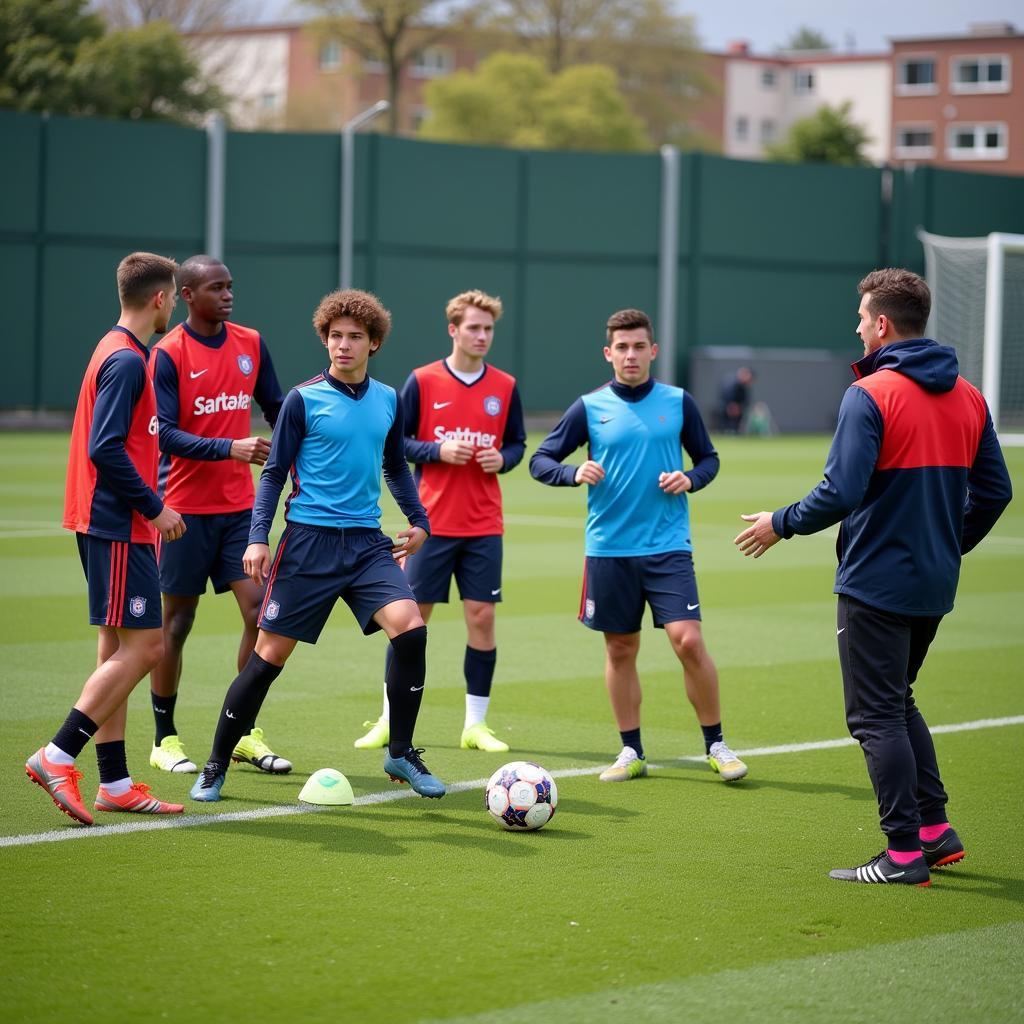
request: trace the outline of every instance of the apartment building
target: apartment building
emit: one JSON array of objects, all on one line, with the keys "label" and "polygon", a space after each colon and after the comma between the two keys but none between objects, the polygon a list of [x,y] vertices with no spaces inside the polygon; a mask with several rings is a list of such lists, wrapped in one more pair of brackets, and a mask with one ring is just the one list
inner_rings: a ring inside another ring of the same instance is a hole
[{"label": "apartment building", "polygon": [[978,24],[961,36],[900,38],[892,40],[893,89],[892,104],[892,160],[899,162],[921,162],[964,170],[1024,174],[1024,35],[1007,24]]}]

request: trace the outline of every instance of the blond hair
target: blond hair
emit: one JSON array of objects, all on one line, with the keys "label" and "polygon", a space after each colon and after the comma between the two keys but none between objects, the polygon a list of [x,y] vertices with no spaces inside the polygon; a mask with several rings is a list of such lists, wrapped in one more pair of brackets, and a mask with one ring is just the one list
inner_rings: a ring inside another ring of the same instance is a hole
[{"label": "blond hair", "polygon": [[467,308],[474,307],[491,314],[495,322],[502,316],[503,306],[500,298],[491,296],[482,291],[474,289],[459,294],[448,301],[446,308],[446,315],[449,323],[458,326],[462,322]]},{"label": "blond hair", "polygon": [[175,273],[179,266],[173,259],[148,252],[135,252],[122,259],[118,266],[116,276],[119,297],[122,307],[136,309],[144,307],[156,292],[175,288]]}]

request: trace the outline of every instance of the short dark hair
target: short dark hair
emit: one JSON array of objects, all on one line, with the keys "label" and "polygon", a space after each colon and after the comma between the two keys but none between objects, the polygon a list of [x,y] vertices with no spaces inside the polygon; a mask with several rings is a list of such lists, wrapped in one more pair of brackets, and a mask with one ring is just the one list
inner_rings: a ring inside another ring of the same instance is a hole
[{"label": "short dark hair", "polygon": [[206,254],[198,254],[190,257],[181,263],[177,276],[179,289],[186,287],[194,288],[201,283],[210,267],[225,266],[222,260]]},{"label": "short dark hair", "polygon": [[609,343],[611,343],[614,332],[620,330],[630,330],[642,328],[646,330],[649,340],[653,341],[653,329],[650,317],[643,311],[636,309],[625,309],[613,313],[608,319],[606,326],[606,336]]},{"label": "short dark hair", "polygon": [[858,289],[860,295],[870,294],[867,310],[875,317],[884,315],[891,321],[899,334],[906,337],[920,337],[925,333],[931,306],[931,296],[927,283],[918,275],[903,268],[886,268],[872,271],[859,282]]},{"label": "short dark hair", "polygon": [[334,320],[345,317],[350,318],[364,327],[371,341],[380,341],[378,347],[371,355],[381,347],[386,339],[391,327],[391,316],[377,297],[370,293],[354,289],[347,289],[330,293],[323,298],[313,314],[313,324],[321,339],[326,343],[330,326]]},{"label": "short dark hair", "polygon": [[173,288],[178,265],[173,259],[147,252],[135,252],[125,257],[118,266],[116,275],[119,298],[123,307],[136,309],[145,306],[156,292],[163,290],[169,285]]}]

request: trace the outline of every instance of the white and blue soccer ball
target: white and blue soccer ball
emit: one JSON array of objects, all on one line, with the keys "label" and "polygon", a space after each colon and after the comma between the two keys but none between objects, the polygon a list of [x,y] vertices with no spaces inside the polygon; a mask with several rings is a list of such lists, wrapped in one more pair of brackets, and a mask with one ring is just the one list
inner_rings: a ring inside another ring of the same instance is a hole
[{"label": "white and blue soccer ball", "polygon": [[485,791],[485,806],[493,818],[508,831],[536,830],[548,823],[555,814],[558,797],[556,784],[551,775],[540,765],[526,761],[513,761],[499,768],[489,779]]}]

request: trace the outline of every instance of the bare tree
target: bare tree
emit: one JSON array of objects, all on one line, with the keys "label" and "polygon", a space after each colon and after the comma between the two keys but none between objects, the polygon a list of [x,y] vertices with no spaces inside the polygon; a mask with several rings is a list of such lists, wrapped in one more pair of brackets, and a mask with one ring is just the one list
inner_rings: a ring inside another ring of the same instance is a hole
[{"label": "bare tree", "polygon": [[165,21],[181,32],[209,32],[231,24],[236,24],[254,20],[259,12],[259,4],[248,0],[97,0],[94,6],[113,29],[123,29],[135,27],[155,21]]},{"label": "bare tree", "polygon": [[389,132],[397,133],[400,120],[400,98],[402,73],[422,52],[451,32],[453,22],[468,17],[477,0],[464,0],[460,3],[449,0],[305,0],[305,5],[318,11],[320,16],[311,27],[325,38],[335,39],[351,47],[364,59],[379,62],[385,66],[388,80],[389,118]]}]

